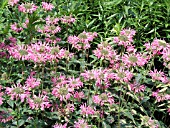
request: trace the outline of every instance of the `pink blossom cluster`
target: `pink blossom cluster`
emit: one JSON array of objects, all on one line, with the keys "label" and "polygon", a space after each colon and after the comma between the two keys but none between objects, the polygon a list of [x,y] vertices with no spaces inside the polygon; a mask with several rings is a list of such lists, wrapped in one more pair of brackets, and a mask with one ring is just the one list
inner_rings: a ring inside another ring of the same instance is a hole
[{"label": "pink blossom cluster", "polygon": [[25,83],[27,88],[32,89],[36,87],[40,86],[40,79],[37,79],[32,76],[29,76],[26,81]]},{"label": "pink blossom cluster", "polygon": [[74,124],[74,128],[90,128],[90,127],[87,122],[83,119],[78,119],[78,121],[75,121]]},{"label": "pink blossom cluster", "polygon": [[114,38],[113,42],[119,45],[119,46],[122,45],[125,47],[130,46],[132,45],[133,39],[134,34],[135,36],[136,31],[132,29],[125,29],[121,31],[118,37],[114,37]]},{"label": "pink blossom cluster", "polygon": [[54,25],[58,24],[58,23],[60,19],[58,18],[47,16],[45,20],[47,25]]},{"label": "pink blossom cluster", "polygon": [[48,99],[48,96],[40,94],[38,96],[36,95],[31,96],[33,97],[29,97],[27,101],[31,109],[38,109],[45,110],[43,109],[47,108],[51,107],[51,105]]},{"label": "pink blossom cluster", "polygon": [[16,32],[18,33],[22,31],[23,29],[24,28],[20,27],[19,26],[15,21],[15,23],[10,25],[11,29]]},{"label": "pink blossom cluster", "polygon": [[52,95],[60,99],[60,101],[65,101],[69,99],[73,94],[74,92],[74,88],[70,87],[67,83],[66,85],[55,86],[52,90]]},{"label": "pink blossom cluster", "polygon": [[0,122],[5,123],[10,121],[13,120],[14,117],[10,115],[6,112],[5,111],[1,111],[0,114]]},{"label": "pink blossom cluster", "polygon": [[54,7],[54,5],[50,3],[44,2],[42,2],[42,8],[47,11],[51,11]]},{"label": "pink blossom cluster", "polygon": [[6,94],[10,96],[11,100],[17,99],[16,100],[20,99],[22,103],[23,101],[24,103],[24,100],[28,98],[30,94],[30,93],[27,88],[26,86],[22,86],[21,84],[17,84],[17,85],[12,86],[14,87],[6,87]]},{"label": "pink blossom cluster", "polygon": [[94,103],[98,104],[102,106],[108,103],[111,105],[114,103],[114,99],[110,92],[106,93],[103,93],[99,95],[94,95],[92,98]]},{"label": "pink blossom cluster", "polygon": [[127,70],[123,68],[120,68],[115,71],[117,72],[113,74],[113,79],[115,79],[117,81],[124,82],[128,82],[132,79],[133,75],[133,73],[128,70]]},{"label": "pink blossom cluster", "polygon": [[8,0],[8,4],[12,6],[16,5],[20,0]]},{"label": "pink blossom cluster", "polygon": [[163,50],[169,48],[170,48],[170,45],[168,43],[167,44],[165,40],[155,39],[151,44],[149,43],[145,43],[145,45],[144,45],[146,48],[146,50],[150,50],[154,56],[155,55],[157,54],[160,55],[162,51]]},{"label": "pink blossom cluster", "polygon": [[67,128],[67,123],[64,124],[64,125],[56,123],[57,124],[53,125],[53,128]]},{"label": "pink blossom cluster", "polygon": [[29,23],[29,19],[26,19],[24,23],[22,24],[24,28],[27,28]]},{"label": "pink blossom cluster", "polygon": [[162,53],[162,57],[164,61],[164,66],[166,66],[169,70],[170,68],[170,47],[166,47],[168,48],[163,49]]},{"label": "pink blossom cluster", "polygon": [[43,33],[49,37],[51,33],[52,35],[53,33],[53,35],[60,32],[61,31],[61,27],[60,26],[52,25],[45,25],[44,27],[40,29],[39,27],[38,32]]},{"label": "pink blossom cluster", "polygon": [[154,71],[150,71],[149,74],[152,78],[152,80],[158,80],[163,82],[164,83],[168,83],[169,82],[168,77],[163,73],[165,72],[157,71],[157,69],[154,69]]},{"label": "pink blossom cluster", "polygon": [[91,106],[87,106],[85,102],[84,105],[83,103],[80,107],[82,116],[83,115],[87,115],[86,116],[90,115],[94,115],[96,112]]},{"label": "pink blossom cluster", "polygon": [[81,76],[84,77],[84,81],[95,81],[95,85],[103,89],[108,88],[110,85],[110,81],[108,80],[113,79],[114,73],[110,73],[112,72],[107,69],[101,70],[103,69],[92,69],[94,70],[90,70],[83,72],[85,73],[81,73]]},{"label": "pink blossom cluster", "polygon": [[45,40],[46,42],[52,44],[56,44],[56,43],[61,41],[61,38],[58,38],[54,36],[48,36],[50,37],[46,37]]},{"label": "pink blossom cluster", "polygon": [[124,54],[122,57],[122,61],[127,67],[136,66],[143,66],[148,62],[149,58],[149,57],[144,54],[138,53],[131,53],[127,54]]},{"label": "pink blossom cluster", "polygon": [[146,87],[145,85],[142,85],[136,82],[135,82],[131,84],[130,85],[131,92],[132,91],[136,92],[134,93],[144,92]]},{"label": "pink blossom cluster", "polygon": [[78,50],[85,50],[90,48],[90,43],[89,42],[93,41],[94,38],[97,37],[97,33],[95,32],[93,33],[89,32],[85,32],[85,31],[81,33],[77,36],[69,36],[68,38],[68,42],[73,45],[71,46],[75,48]]},{"label": "pink blossom cluster", "polygon": [[156,98],[157,102],[160,102],[166,100],[170,100],[170,95],[169,94],[165,94],[162,92],[160,92],[159,88],[156,92],[152,92],[152,96]]},{"label": "pink blossom cluster", "polygon": [[70,24],[75,22],[75,18],[72,17],[72,15],[68,16],[64,16],[61,18],[60,19],[62,23],[65,23]]},{"label": "pink blossom cluster", "polygon": [[[1,48],[0,53],[0,58],[3,57],[9,58],[9,56],[6,51],[9,51],[7,49],[10,47],[12,47],[16,45],[17,39],[13,37],[10,37],[5,40],[5,41],[0,43],[0,50]],[[7,44],[5,43],[3,42],[7,42]]]},{"label": "pink blossom cluster", "polygon": [[8,48],[9,54],[13,57],[20,60],[20,59],[25,60],[30,60],[36,63],[38,63],[50,61],[50,62],[54,61],[58,62],[58,60],[63,58],[72,57],[73,55],[73,54],[68,52],[67,50],[63,49],[62,49],[58,46],[51,47],[48,43],[45,43],[40,42],[33,44],[33,43],[30,45],[18,45]]},{"label": "pink blossom cluster", "polygon": [[21,12],[25,13],[29,13],[32,14],[33,12],[37,10],[38,6],[37,6],[33,3],[29,3],[23,4],[22,2],[22,4],[18,6],[18,10]]},{"label": "pink blossom cluster", "polygon": [[99,44],[98,43],[98,48],[92,52],[95,54],[93,55],[97,56],[98,59],[102,58],[100,59],[105,59],[111,61],[113,62],[111,63],[113,63],[118,60],[118,56],[115,50],[114,51],[110,44],[107,43],[107,42],[103,42]]},{"label": "pink blossom cluster", "polygon": [[61,76],[58,78],[52,78],[53,85],[54,87],[52,91],[52,94],[56,97],[60,99],[60,101],[67,100],[72,96],[73,96],[79,100],[84,97],[84,93],[82,92],[78,92],[73,90],[78,89],[82,87],[83,87],[83,82],[80,81],[80,78],[75,78],[73,77],[67,78],[63,75],[59,75]]}]

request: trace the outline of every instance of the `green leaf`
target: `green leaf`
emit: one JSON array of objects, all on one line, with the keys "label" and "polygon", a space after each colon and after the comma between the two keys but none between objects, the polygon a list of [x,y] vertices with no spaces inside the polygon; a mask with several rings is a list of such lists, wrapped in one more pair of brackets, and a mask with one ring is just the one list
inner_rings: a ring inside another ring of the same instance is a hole
[{"label": "green leaf", "polygon": [[14,105],[14,101],[12,100],[7,100],[7,102],[13,109]]},{"label": "green leaf", "polygon": [[136,123],[133,116],[129,111],[125,111],[124,114],[126,116],[133,121],[134,124],[136,124]]}]

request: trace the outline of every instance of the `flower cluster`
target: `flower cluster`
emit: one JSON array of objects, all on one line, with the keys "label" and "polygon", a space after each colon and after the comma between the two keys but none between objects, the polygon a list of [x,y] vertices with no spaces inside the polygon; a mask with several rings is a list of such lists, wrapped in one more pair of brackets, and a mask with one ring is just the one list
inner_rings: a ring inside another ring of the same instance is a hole
[{"label": "flower cluster", "polygon": [[131,84],[130,85],[130,90],[136,92],[134,93],[144,92],[146,87],[145,85],[142,85],[136,82],[135,82]]},{"label": "flower cluster", "polygon": [[9,88],[11,87],[6,87],[6,92],[11,98],[11,100],[15,100],[14,99],[18,100],[20,97],[21,102],[25,102],[23,101],[29,97],[30,93],[27,88],[27,87],[20,85],[22,84],[16,84],[18,85],[14,85],[14,87]]},{"label": "flower cluster", "polygon": [[45,2],[42,2],[42,8],[47,11],[51,11],[54,7],[53,4]]},{"label": "flower cluster", "polygon": [[80,106],[81,110],[81,114],[84,115],[88,116],[89,115],[93,115],[97,112],[90,106],[88,106],[85,104],[87,103],[83,104]]},{"label": "flower cluster", "polygon": [[89,42],[93,41],[94,38],[97,37],[97,33],[95,32],[93,33],[89,32],[85,32],[85,31],[81,33],[77,36],[69,36],[68,38],[68,42],[73,45],[71,46],[75,48],[78,50],[85,50],[90,48],[90,46]]},{"label": "flower cluster", "polygon": [[170,95],[169,94],[165,94],[162,92],[160,92],[159,88],[156,92],[152,92],[152,96],[156,98],[157,102],[163,101],[166,100],[170,100]]},{"label": "flower cluster", "polygon": [[114,37],[114,38],[113,42],[119,45],[123,45],[124,47],[131,46],[133,41],[133,36],[135,35],[136,31],[132,29],[125,29],[121,31],[118,37]]},{"label": "flower cluster", "polygon": [[44,95],[40,95],[40,93],[37,97],[37,95],[33,95],[31,99],[30,96],[27,101],[31,109],[39,109],[44,110],[45,108],[49,108],[51,105],[48,99],[48,96]]},{"label": "flower cluster", "polygon": [[167,44],[165,40],[155,39],[151,44],[149,43],[145,43],[145,45],[144,45],[146,48],[146,50],[150,50],[154,56],[155,55],[158,54],[158,55],[161,54],[162,50],[167,49],[165,48],[170,47],[170,45],[168,43]]},{"label": "flower cluster", "polygon": [[60,19],[62,23],[65,23],[70,24],[75,22],[75,18],[72,17],[72,15],[68,16],[64,16],[61,18]]},{"label": "flower cluster", "polygon": [[12,6],[16,5],[20,0],[8,0],[8,4]]},{"label": "flower cluster", "polygon": [[20,60],[20,59],[25,60],[31,60],[36,63],[39,63],[44,62],[44,63],[48,61],[52,62],[53,61],[58,62],[58,60],[63,58],[72,57],[73,54],[68,52],[68,51],[64,49],[60,49],[60,47],[59,46],[53,47],[49,46],[49,44],[40,42],[37,43],[29,45],[17,45],[13,47],[8,48],[9,54],[13,57]]},{"label": "flower cluster", "polygon": [[106,69],[102,70],[103,69],[96,69],[92,70],[86,71],[84,73],[80,73],[82,74],[80,75],[84,77],[84,81],[95,81],[95,85],[103,89],[108,88],[110,85],[110,79],[113,79],[114,75],[115,74],[111,73],[111,71]]},{"label": "flower cluster", "polygon": [[98,44],[98,48],[92,52],[95,54],[93,55],[97,56],[98,59],[102,58],[100,59],[105,59],[113,62],[114,61],[118,60],[118,56],[116,52],[117,51],[114,51],[110,44],[107,43],[107,42],[103,42],[100,44]]},{"label": "flower cluster", "polygon": [[149,58],[150,57],[148,57],[143,54],[143,55],[139,53],[132,53],[128,54],[124,54],[122,57],[122,61],[127,67],[134,66],[143,66],[148,62]]},{"label": "flower cluster", "polygon": [[40,80],[35,78],[31,76],[29,76],[26,81],[25,83],[27,88],[31,88],[32,89],[39,86],[40,84]]},{"label": "flower cluster", "polygon": [[37,10],[38,6],[37,6],[33,3],[29,3],[23,4],[22,2],[22,4],[18,6],[18,10],[21,12],[26,13],[30,13],[31,14]]},{"label": "flower cluster", "polygon": [[84,119],[77,119],[79,120],[74,122],[74,127],[77,128],[90,128],[90,127]]},{"label": "flower cluster", "polygon": [[13,24],[11,24],[11,29],[16,32],[18,33],[22,31],[23,29],[24,28],[20,27],[19,26],[16,22]]},{"label": "flower cluster", "polygon": [[154,71],[150,71],[149,74],[152,78],[154,80],[162,81],[163,83],[167,83],[169,81],[167,77],[164,73],[165,72],[157,71],[157,69],[154,69]]},{"label": "flower cluster", "polygon": [[101,93],[103,94],[93,96],[93,102],[102,106],[105,105],[107,104],[105,103],[109,103],[110,105],[114,103],[114,99],[112,95],[110,94],[112,93]]}]

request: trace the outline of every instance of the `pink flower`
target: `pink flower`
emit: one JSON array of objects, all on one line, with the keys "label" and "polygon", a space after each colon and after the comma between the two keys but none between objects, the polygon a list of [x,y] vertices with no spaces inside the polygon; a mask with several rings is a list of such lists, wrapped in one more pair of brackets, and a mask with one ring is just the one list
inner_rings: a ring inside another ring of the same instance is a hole
[{"label": "pink flower", "polygon": [[146,87],[147,86],[141,85],[138,83],[134,82],[133,84],[130,84],[130,89],[136,93],[138,93],[142,91],[144,92],[144,91]]},{"label": "pink flower", "polygon": [[165,72],[157,71],[157,69],[154,69],[154,71],[150,71],[149,75],[151,76],[153,80],[158,80],[164,82],[162,83],[167,83],[169,81],[167,77],[164,73]]},{"label": "pink flower", "polygon": [[78,119],[77,123],[75,120],[74,125],[74,127],[77,128],[90,128],[90,127],[84,119]]},{"label": "pink flower", "polygon": [[69,112],[73,112],[75,108],[74,105],[75,104],[67,104],[66,107],[66,112],[71,113]]},{"label": "pink flower", "polygon": [[68,81],[69,86],[73,88],[79,89],[79,88],[83,87],[83,82],[80,81],[80,78],[76,78],[72,77],[73,78],[69,78]]},{"label": "pink flower", "polygon": [[77,36],[69,36],[68,38],[68,42],[72,44],[72,47],[77,48],[75,49],[80,50],[84,49],[85,50],[90,48],[90,46],[89,42],[93,41],[94,38],[97,37],[97,33],[96,32],[92,33],[91,32],[87,32],[83,31],[85,32],[81,33]]},{"label": "pink flower", "polygon": [[135,65],[141,66],[145,65],[148,61],[148,57],[144,56],[144,57],[139,53],[132,53],[128,54],[125,54],[122,56],[122,60],[124,64],[128,67],[133,66],[137,66]]},{"label": "pink flower", "polygon": [[81,114],[84,115],[88,116],[89,115],[94,115],[96,113],[94,109],[90,106],[86,106],[86,102],[85,104],[83,104],[80,106],[81,110]]},{"label": "pink flower", "polygon": [[97,56],[98,59],[101,59],[99,58],[104,59],[111,61],[112,61],[113,64],[113,61],[117,61],[118,60],[118,56],[116,52],[117,51],[114,51],[110,44],[107,43],[107,42],[103,42],[100,44],[98,44],[98,48],[92,52],[95,54],[93,55]]},{"label": "pink flower", "polygon": [[40,95],[39,93],[39,96],[33,95],[33,97],[32,98],[28,98],[28,100],[27,101],[31,109],[38,109],[45,110],[43,109],[47,108],[51,107],[51,105],[48,99],[48,96],[44,95]]},{"label": "pink flower", "polygon": [[129,71],[122,68],[119,69],[115,71],[117,72],[114,74],[114,79],[118,81],[128,82],[132,79],[133,75],[134,74]]},{"label": "pink flower", "polygon": [[56,25],[54,24],[58,24],[59,18],[55,18],[53,17],[47,16],[45,20],[46,20],[46,24],[48,25],[52,24]]},{"label": "pink flower", "polygon": [[14,87],[10,88],[11,87],[6,87],[6,93],[11,96],[11,99],[14,100],[14,97],[17,101],[20,97],[22,103],[23,101],[24,103],[24,100],[28,98],[30,94],[30,93],[27,88],[27,87],[22,86],[21,84],[16,84],[18,85],[14,85]]},{"label": "pink flower", "polygon": [[19,33],[20,32],[24,29],[23,28],[18,26],[16,22],[13,24],[11,24],[11,29],[14,31]]},{"label": "pink flower", "polygon": [[8,4],[12,6],[16,5],[20,0],[8,0]]},{"label": "pink flower", "polygon": [[53,95],[58,98],[61,100],[59,101],[64,101],[69,99],[72,95],[72,93],[74,90],[74,89],[69,87],[69,85],[65,84],[67,85],[62,85],[54,87],[52,91],[52,95]]},{"label": "pink flower", "polygon": [[67,128],[67,124],[61,125],[63,124],[58,124],[58,123],[54,125],[53,128]]},{"label": "pink flower", "polygon": [[31,13],[31,14],[35,11],[37,11],[35,10],[39,7],[37,6],[33,3],[29,3],[25,4],[22,3],[22,4],[18,6],[18,10],[21,12],[26,13]]},{"label": "pink flower", "polygon": [[29,23],[29,19],[26,19],[24,23],[22,24],[24,28],[27,28]]},{"label": "pink flower", "polygon": [[12,116],[8,113],[4,111],[1,111],[0,114],[0,122],[5,123],[10,121],[15,117]]},{"label": "pink flower", "polygon": [[78,99],[79,102],[82,98],[84,98],[85,97],[83,92],[76,92],[78,91],[74,92],[74,98]]},{"label": "pink flower", "polygon": [[69,16],[64,16],[61,18],[60,19],[62,23],[68,23],[68,24],[76,22],[75,21],[75,17],[74,19],[71,15]]},{"label": "pink flower", "polygon": [[146,50],[150,50],[154,56],[155,55],[158,54],[156,55],[163,54],[160,52],[168,47],[170,47],[170,45],[169,44],[165,42],[165,40],[156,39],[150,44],[151,43],[147,43],[144,45],[146,48]]},{"label": "pink flower", "polygon": [[40,80],[32,77],[33,76],[29,76],[26,81],[25,83],[27,88],[31,88],[32,89],[39,86],[40,84]]},{"label": "pink flower", "polygon": [[122,46],[126,47],[130,45],[130,46],[133,44],[131,44],[133,41],[133,36],[135,35],[136,31],[132,29],[125,29],[121,31],[118,37],[114,37],[114,38],[113,42],[118,44],[119,45],[124,45]]},{"label": "pink flower", "polygon": [[106,103],[111,104],[115,103],[114,102],[114,99],[112,95],[111,97],[111,93],[101,93],[103,94],[93,96],[93,98],[92,98],[94,103],[98,104],[102,106],[106,104]]},{"label": "pink flower", "polygon": [[53,4],[45,2],[42,2],[42,6],[44,10],[49,11],[50,11],[54,8]]}]

